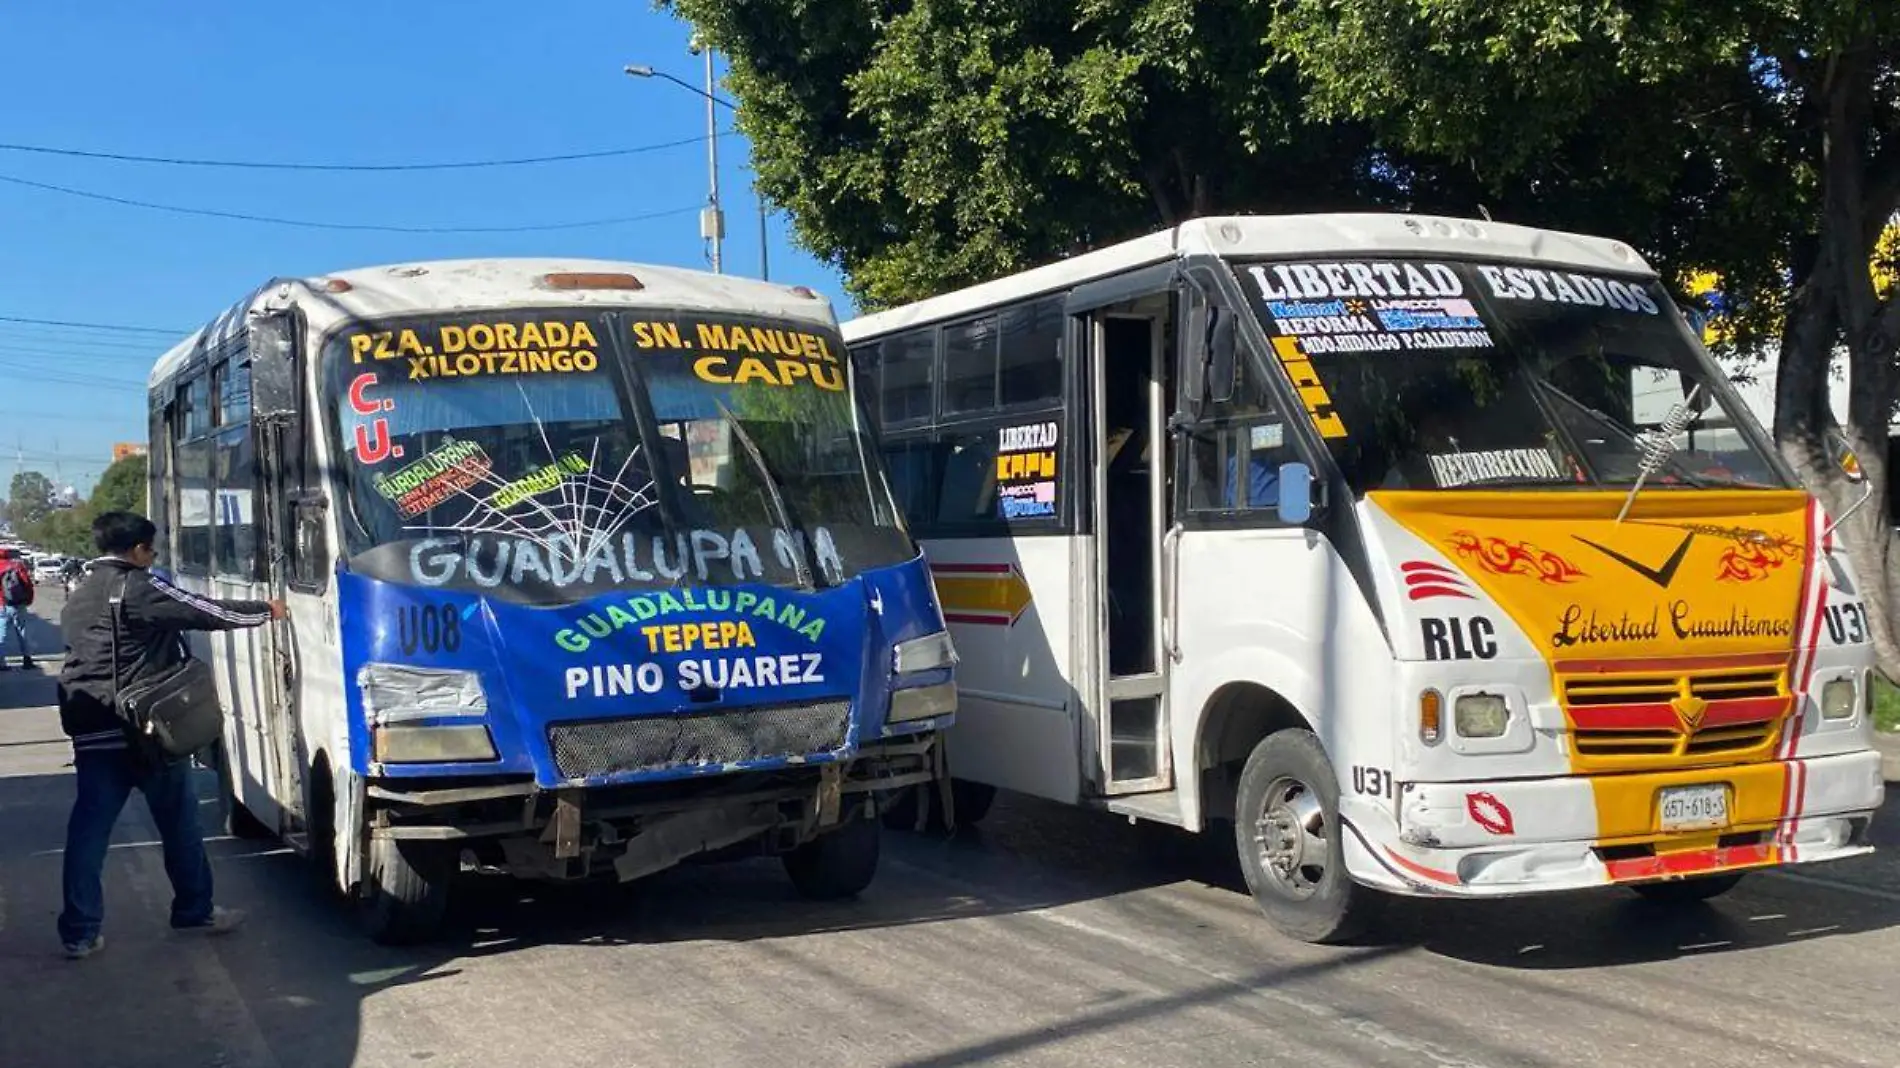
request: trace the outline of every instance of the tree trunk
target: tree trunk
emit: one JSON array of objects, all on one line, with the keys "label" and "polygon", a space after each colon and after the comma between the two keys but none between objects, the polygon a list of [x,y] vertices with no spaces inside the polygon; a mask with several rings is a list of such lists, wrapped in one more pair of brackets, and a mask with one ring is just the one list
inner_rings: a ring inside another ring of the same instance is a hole
[{"label": "tree trunk", "polygon": [[[1792,295],[1784,328],[1778,377],[1775,435],[1790,464],[1839,525],[1835,537],[1845,548],[1867,608],[1880,669],[1889,679],[1900,680],[1900,638],[1893,611],[1900,602],[1900,548],[1896,544],[1887,490],[1888,430],[1894,401],[1896,333],[1900,333],[1900,298],[1890,297],[1884,307],[1873,292],[1869,264],[1880,227],[1869,223],[1870,210],[1882,219],[1893,210],[1882,191],[1870,199],[1866,170],[1866,122],[1875,69],[1869,57],[1849,52],[1829,59],[1808,91],[1825,119],[1821,164],[1822,198],[1814,260]],[[1835,344],[1845,338],[1851,391],[1844,436],[1863,469],[1864,483],[1854,484],[1836,462],[1828,437],[1835,423],[1828,405],[1827,382]]]}]

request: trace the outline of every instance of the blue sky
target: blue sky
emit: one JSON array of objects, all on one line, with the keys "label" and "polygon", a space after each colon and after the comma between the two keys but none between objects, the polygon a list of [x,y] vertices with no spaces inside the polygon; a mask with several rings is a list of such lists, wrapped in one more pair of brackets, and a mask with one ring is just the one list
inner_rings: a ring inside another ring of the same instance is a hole
[{"label": "blue sky", "polygon": [[[262,8],[230,2],[161,5],[111,2],[12,6],[0,19],[7,62],[0,66],[0,142],[171,157],[372,164],[539,156],[689,140],[689,145],[618,158],[485,170],[383,174],[243,171],[71,159],[0,150],[0,316],[191,329],[271,275],[302,275],[387,262],[482,255],[578,255],[704,267],[695,211],[707,194],[704,100],[667,81],[628,78],[621,67],[642,62],[700,84],[701,61],[686,52],[690,27],[638,0],[574,0],[539,4],[478,0]],[[0,495],[17,461],[87,489],[105,465],[114,441],[143,440],[143,384],[151,362],[176,337],[0,323]],[[522,226],[679,211],[650,221],[536,233],[408,234],[311,229],[173,214],[82,199],[5,182],[9,178],[170,205],[325,222],[426,227]],[[726,270],[751,275],[758,271],[757,217],[743,137],[720,139],[721,197],[727,212]],[[772,280],[809,285],[848,308],[837,274],[788,245],[786,220],[772,219]]]}]

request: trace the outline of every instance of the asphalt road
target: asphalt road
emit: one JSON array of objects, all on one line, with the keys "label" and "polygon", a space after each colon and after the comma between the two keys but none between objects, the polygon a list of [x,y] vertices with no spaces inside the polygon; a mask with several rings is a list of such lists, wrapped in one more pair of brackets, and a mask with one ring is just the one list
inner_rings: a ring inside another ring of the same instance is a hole
[{"label": "asphalt road", "polygon": [[1353,948],[1311,948],[1276,937],[1252,911],[1226,842],[1013,797],[954,840],[890,835],[879,880],[857,903],[802,903],[772,862],[682,868],[630,887],[557,888],[477,878],[464,887],[446,940],[423,950],[382,949],[357,936],[347,912],[315,891],[300,860],[278,847],[223,839],[212,844],[221,901],[250,910],[250,926],[225,940],[178,939],[164,928],[169,889],[141,802],[129,804],[107,872],[109,948],[87,962],[63,961],[53,930],[71,759],[51,708],[51,674],[0,674],[0,1068],[119,1066],[695,1066],[881,1065],[1248,1066],[1764,1065],[1891,1066],[1900,1063],[1900,792],[1878,829],[1888,852],[1838,865],[1757,876],[1713,905],[1664,912],[1616,891],[1489,904],[1407,903],[1379,940]]}]

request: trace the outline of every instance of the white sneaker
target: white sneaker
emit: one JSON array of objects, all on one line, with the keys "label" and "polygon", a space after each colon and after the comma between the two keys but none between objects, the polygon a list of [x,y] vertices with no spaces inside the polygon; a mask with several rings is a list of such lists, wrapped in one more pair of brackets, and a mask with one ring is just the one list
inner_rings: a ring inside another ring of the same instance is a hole
[{"label": "white sneaker", "polygon": [[245,913],[237,909],[214,906],[211,916],[205,921],[199,924],[175,929],[183,933],[210,935],[227,934],[241,927],[245,919]]}]

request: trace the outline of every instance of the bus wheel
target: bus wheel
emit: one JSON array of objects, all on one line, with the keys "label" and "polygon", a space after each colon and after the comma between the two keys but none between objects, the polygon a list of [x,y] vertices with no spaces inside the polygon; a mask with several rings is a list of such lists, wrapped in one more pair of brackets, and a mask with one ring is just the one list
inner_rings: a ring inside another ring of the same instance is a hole
[{"label": "bus wheel", "polygon": [[457,870],[457,854],[440,843],[374,838],[370,844],[363,910],[364,925],[372,940],[385,945],[412,944],[429,940],[439,932],[446,913],[450,884]]},{"label": "bus wheel", "polygon": [[881,823],[865,817],[860,809],[845,820],[843,825],[794,849],[783,857],[784,866],[794,886],[802,896],[816,900],[832,900],[852,897],[868,887],[875,875],[881,851]]},{"label": "bus wheel", "polygon": [[1237,848],[1247,885],[1266,918],[1282,933],[1304,941],[1326,943],[1351,940],[1366,929],[1375,900],[1373,892],[1353,882],[1345,870],[1336,775],[1320,742],[1309,730],[1281,730],[1255,746],[1240,777],[1235,825]]},{"label": "bus wheel", "polygon": [[1724,894],[1740,883],[1743,877],[1741,873],[1727,873],[1667,881],[1632,884],[1628,888],[1646,901],[1669,905],[1683,905],[1705,901]]},{"label": "bus wheel", "polygon": [[235,776],[228,753],[220,742],[216,750],[217,769],[220,783],[222,827],[224,833],[235,838],[245,840],[264,840],[276,838],[276,831],[257,818],[243,803],[236,789]]}]

